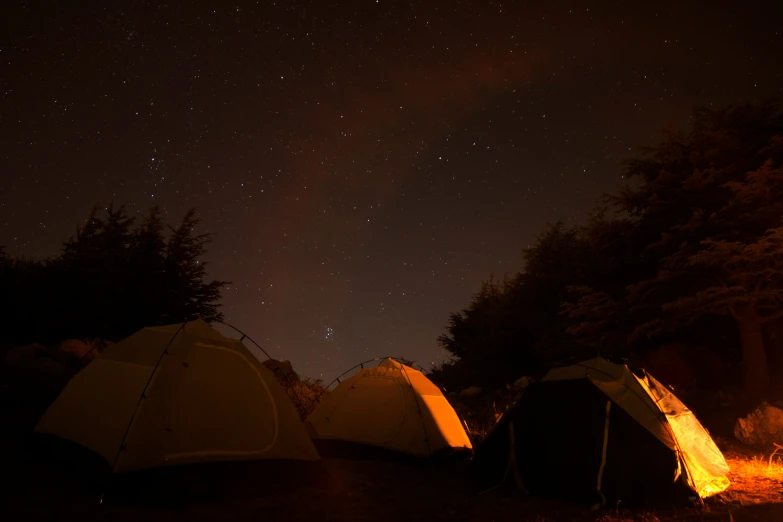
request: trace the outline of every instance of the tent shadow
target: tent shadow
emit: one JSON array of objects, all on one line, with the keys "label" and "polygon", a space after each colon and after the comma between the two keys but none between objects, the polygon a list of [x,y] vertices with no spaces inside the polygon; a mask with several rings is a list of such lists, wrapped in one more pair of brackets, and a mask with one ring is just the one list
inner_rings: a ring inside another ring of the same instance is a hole
[{"label": "tent shadow", "polygon": [[738,506],[736,509],[732,509],[732,516],[736,516],[738,520],[780,520],[783,515],[783,501],[779,502],[772,502]]},{"label": "tent shadow", "polygon": [[336,440],[314,439],[314,443],[320,455],[324,458],[349,460],[387,462],[404,463],[423,466],[429,465],[428,459],[366,444]]},{"label": "tent shadow", "polygon": [[400,463],[415,467],[436,468],[452,468],[464,470],[468,469],[472,455],[472,451],[461,448],[454,449],[450,448],[437,452],[429,457],[417,456],[375,446],[347,441],[316,439],[314,443],[320,455],[326,459],[338,459],[356,461],[366,461]]},{"label": "tent shadow", "polygon": [[50,434],[30,433],[23,439],[22,452],[26,461],[34,464],[41,470],[48,469],[70,479],[74,488],[89,494],[95,495],[99,498],[111,474],[111,467],[101,455],[85,447],[65,439]]},{"label": "tent shadow", "polygon": [[111,468],[103,457],[85,447],[55,436],[44,434],[30,434],[24,444],[25,460],[41,470],[48,469],[69,480],[69,489],[97,502],[103,497],[104,503],[131,504],[162,507],[175,507],[189,504],[222,503],[250,498],[261,498],[304,487],[322,487],[329,483],[329,476],[321,461],[305,461],[288,459],[215,462],[170,466],[116,474],[111,474]]},{"label": "tent shadow", "polygon": [[277,460],[257,460],[255,461],[217,462],[181,465],[124,473],[113,476],[106,493],[106,501],[114,503],[175,507],[190,504],[221,504],[278,495],[284,492],[307,487],[322,487],[329,483],[329,476],[321,461]]}]

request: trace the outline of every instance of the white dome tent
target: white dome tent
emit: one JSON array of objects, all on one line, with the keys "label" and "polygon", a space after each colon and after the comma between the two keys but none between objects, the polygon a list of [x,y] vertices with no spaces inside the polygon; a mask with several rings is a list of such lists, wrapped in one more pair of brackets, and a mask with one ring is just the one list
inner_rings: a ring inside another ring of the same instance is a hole
[{"label": "white dome tent", "polygon": [[226,338],[200,318],[186,323],[146,328],[109,347],[72,379],[42,417],[34,431],[72,442],[99,455],[114,474],[184,464],[273,459],[316,461],[319,456],[286,392],[271,372],[238,340]]}]

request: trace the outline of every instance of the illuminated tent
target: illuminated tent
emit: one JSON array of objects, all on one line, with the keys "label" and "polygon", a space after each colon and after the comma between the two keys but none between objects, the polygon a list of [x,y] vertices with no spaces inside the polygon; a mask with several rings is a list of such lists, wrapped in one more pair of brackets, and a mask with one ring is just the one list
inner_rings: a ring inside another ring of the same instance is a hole
[{"label": "illuminated tent", "polygon": [[532,493],[571,498],[575,500],[603,504],[676,503],[695,496],[706,497],[729,487],[729,469],[723,455],[692,412],[667,388],[643,370],[636,374],[626,366],[596,358],[572,366],[553,368],[541,381],[532,383],[476,450],[474,469],[487,486],[494,486],[508,479]]},{"label": "illuminated tent", "polygon": [[342,382],[321,401],[307,420],[307,425],[314,439],[322,441],[339,441],[378,447],[420,457],[428,457],[461,451],[472,452],[472,445],[458,416],[439,389],[419,371],[387,357],[376,367],[364,368]]},{"label": "illuminated tent", "polygon": [[179,464],[264,459],[291,459],[307,461],[319,459],[317,452],[286,392],[273,375],[240,341],[226,338],[200,319],[188,323],[145,328],[107,349],[72,379],[42,417],[34,431],[78,444],[100,456],[117,473]]}]

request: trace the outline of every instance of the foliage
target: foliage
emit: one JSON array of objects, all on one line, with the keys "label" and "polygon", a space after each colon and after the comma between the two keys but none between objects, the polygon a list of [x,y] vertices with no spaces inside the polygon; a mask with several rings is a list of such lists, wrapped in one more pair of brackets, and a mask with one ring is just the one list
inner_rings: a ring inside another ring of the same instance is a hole
[{"label": "foliage", "polygon": [[678,269],[693,276],[699,273],[702,278],[713,277],[712,281],[694,293],[687,294],[663,305],[665,311],[689,319],[710,313],[715,314],[739,316],[745,311],[754,310],[761,322],[767,322],[783,316],[783,226],[768,231],[756,241],[751,243],[704,240],[697,251],[683,260],[684,266],[677,267],[679,260],[674,256],[664,260],[663,269]]},{"label": "foliage", "polygon": [[633,308],[644,313],[633,334],[635,338],[649,338],[690,329],[696,320],[717,315],[728,315],[735,320],[746,373],[746,388],[762,392],[769,380],[762,324],[778,317],[783,291],[781,284],[780,229],[783,217],[782,196],[783,116],[770,105],[732,107],[723,111],[697,111],[693,132],[668,141],[664,146],[669,163],[661,164],[659,150],[651,159],[637,161],[632,172],[644,176],[657,169],[666,173],[652,178],[634,193],[635,210],[639,224],[662,226],[660,239],[647,247],[662,257],[657,272],[629,287],[628,298]]},{"label": "foliage", "polygon": [[512,382],[524,374],[537,374],[570,352],[562,350],[568,343],[560,308],[561,301],[565,299],[569,286],[584,284],[587,255],[586,246],[578,230],[556,223],[538,237],[536,243],[524,251],[525,271],[497,282],[492,278],[484,282],[468,307],[460,312],[451,314],[446,331],[438,340],[440,345],[457,360],[432,372],[434,378],[447,387],[476,385],[489,386]]},{"label": "foliage", "polygon": [[623,314],[622,306],[605,291],[597,290],[588,286],[572,286],[568,289],[576,296],[575,300],[567,301],[562,304],[562,314],[573,322],[566,329],[567,333],[578,338],[588,339],[598,344],[606,344],[608,336],[618,328]]},{"label": "foliage", "polygon": [[[499,284],[489,279],[462,312],[450,315],[445,334],[438,341],[455,359],[436,372],[438,378],[474,385],[483,361],[504,367],[485,377],[483,384],[499,387],[515,376],[534,373],[552,362],[603,354],[630,357],[669,342],[700,343],[714,350],[720,345],[740,346],[749,388],[768,381],[763,325],[783,316],[783,220],[783,116],[774,105],[768,103],[696,110],[689,132],[667,132],[661,144],[643,149],[641,155],[626,162],[624,174],[630,184],[619,193],[603,197],[586,225],[568,228],[558,222],[537,239],[535,244],[524,251],[523,270]],[[720,316],[732,317],[734,324],[721,320]]]},{"label": "foliage", "polygon": [[324,387],[321,379],[308,378],[302,379],[298,379],[287,382],[284,386],[288,394],[296,408],[302,420],[305,421],[315,408],[324,394],[328,393]]},{"label": "foliage", "polygon": [[218,280],[206,282],[207,264],[202,260],[211,235],[193,233],[198,221],[193,210],[189,211],[177,227],[170,227],[168,237],[158,208],[153,208],[136,227],[136,218],[129,217],[124,208],[107,207],[103,213],[96,204],[74,236],[65,241],[59,256],[39,262],[11,257],[0,250],[0,288],[9,326],[5,332],[6,340],[14,342],[54,342],[69,338],[97,337],[117,341],[144,326],[181,322],[201,317],[208,321],[220,320],[219,306],[220,288],[228,282]]}]

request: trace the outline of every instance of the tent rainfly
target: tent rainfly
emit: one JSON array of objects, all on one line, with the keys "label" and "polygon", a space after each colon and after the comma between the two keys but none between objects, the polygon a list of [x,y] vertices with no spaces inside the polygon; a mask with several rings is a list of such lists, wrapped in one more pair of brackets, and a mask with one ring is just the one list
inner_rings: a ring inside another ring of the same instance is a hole
[{"label": "tent rainfly", "polygon": [[667,388],[642,369],[636,374],[626,366],[597,358],[570,366],[554,368],[541,381],[532,383],[514,405],[510,407],[487,437],[476,449],[474,469],[487,486],[495,486],[511,477],[521,487],[532,493],[570,498],[580,501],[613,505],[620,500],[625,505],[687,502],[689,498],[706,497],[725,490],[729,485],[729,468],[720,450],[692,412]]},{"label": "tent rainfly", "polygon": [[125,472],[178,464],[265,459],[318,460],[319,456],[286,392],[273,375],[240,341],[226,338],[201,319],[182,324],[145,328],[116,344],[110,346],[88,366],[74,377],[42,417],[34,431],[78,444],[101,456],[115,472]]},{"label": "tent rainfly", "polygon": [[322,400],[308,418],[306,423],[314,440],[340,441],[378,447],[420,457],[429,457],[456,452],[472,452],[472,446],[461,421],[438,387],[419,371],[387,357],[376,367],[364,368],[342,382]]}]

